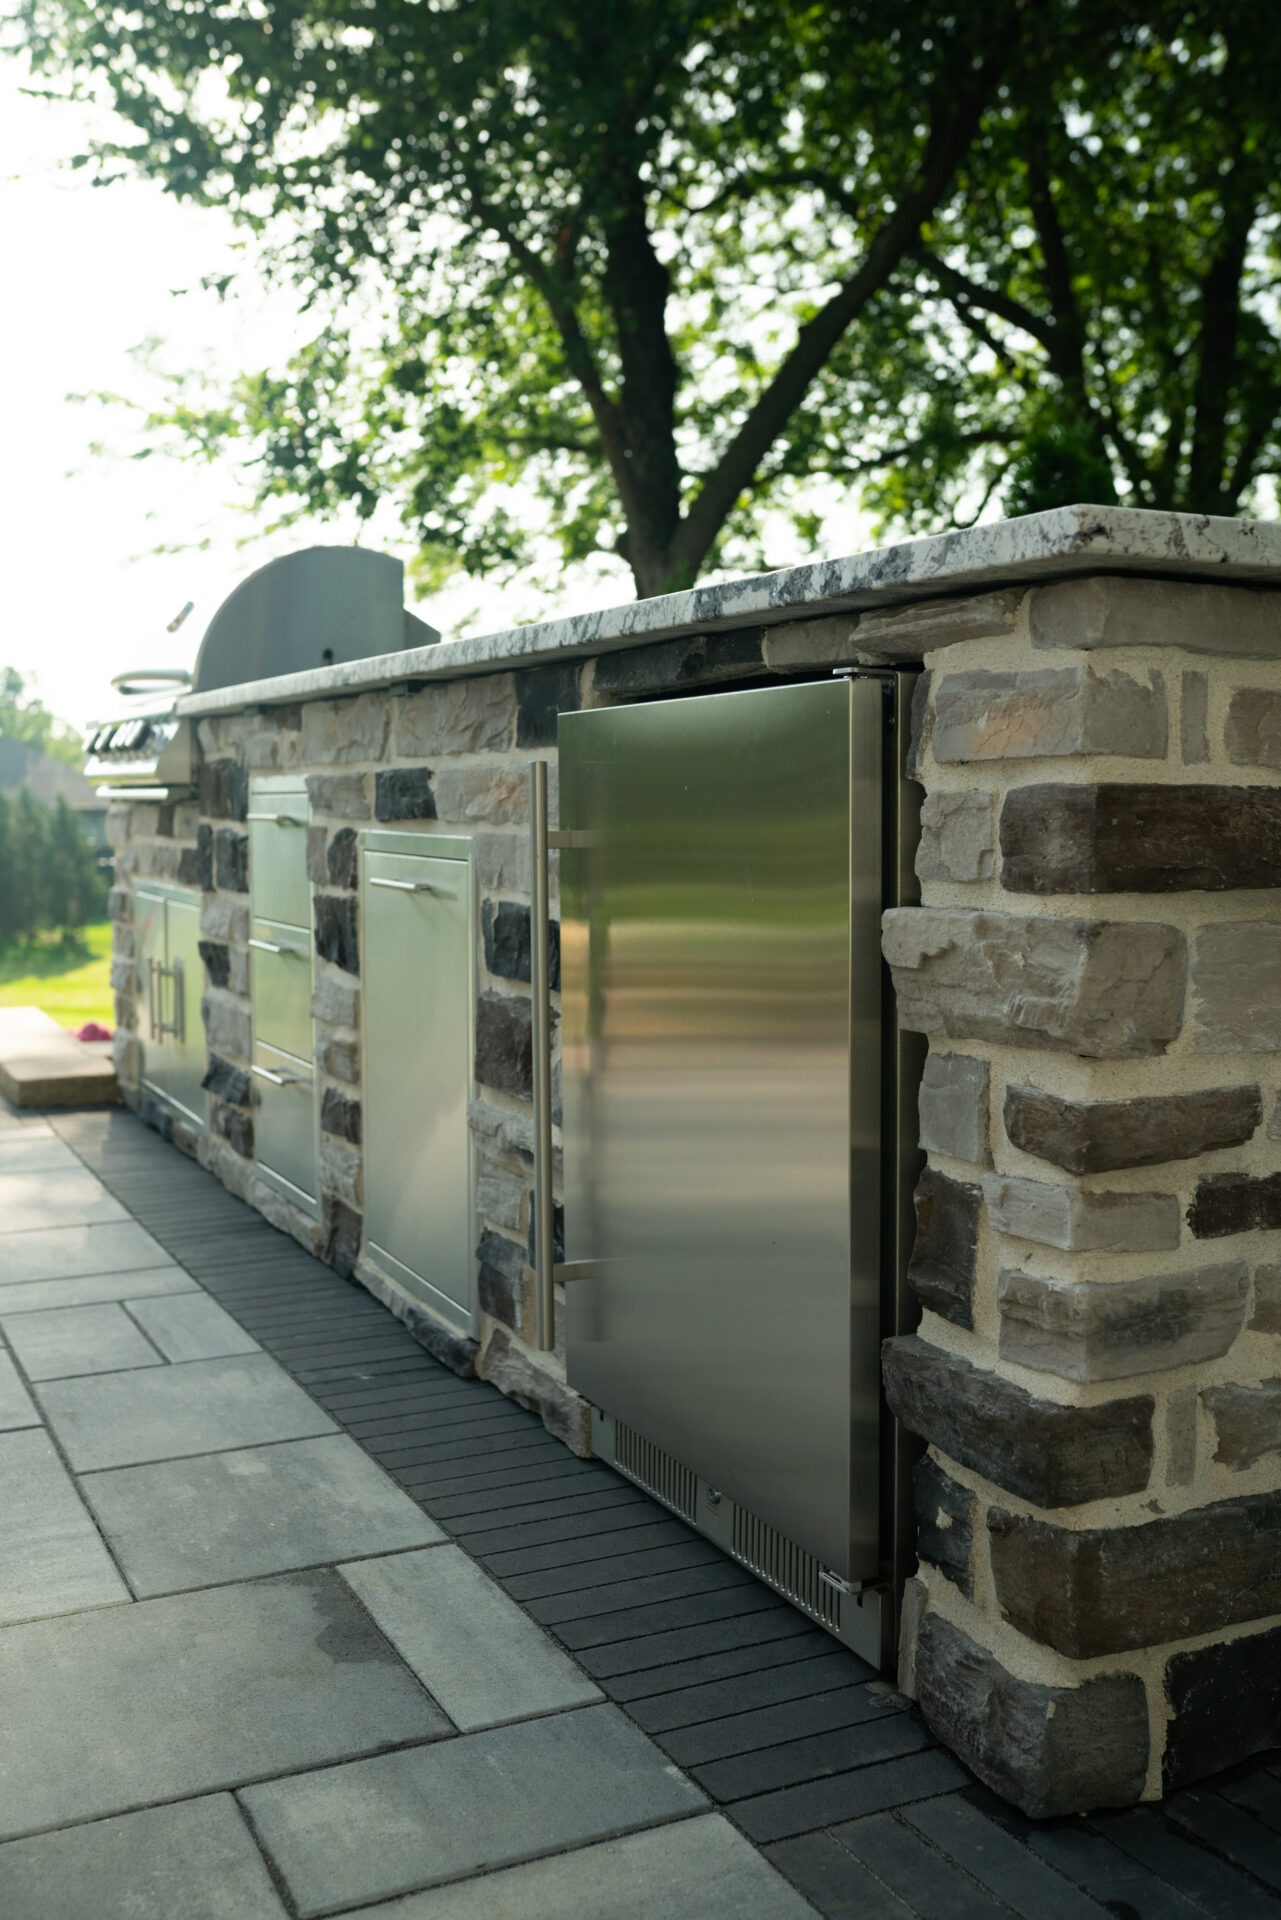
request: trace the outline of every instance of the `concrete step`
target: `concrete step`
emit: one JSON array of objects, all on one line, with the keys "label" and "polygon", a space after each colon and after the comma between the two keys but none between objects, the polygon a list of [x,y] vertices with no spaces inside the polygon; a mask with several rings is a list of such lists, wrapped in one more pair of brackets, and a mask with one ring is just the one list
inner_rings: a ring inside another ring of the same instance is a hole
[{"label": "concrete step", "polygon": [[48,1015],[33,1007],[0,1008],[0,1094],[16,1108],[43,1109],[115,1104],[119,1097],[111,1042],[81,1042],[74,1039]]}]

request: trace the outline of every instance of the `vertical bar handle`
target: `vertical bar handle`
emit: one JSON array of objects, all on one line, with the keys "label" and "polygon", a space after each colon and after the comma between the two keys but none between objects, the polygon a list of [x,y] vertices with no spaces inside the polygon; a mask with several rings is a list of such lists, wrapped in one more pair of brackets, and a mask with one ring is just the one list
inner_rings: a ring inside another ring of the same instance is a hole
[{"label": "vertical bar handle", "polygon": [[529,769],[529,785],[532,887],[531,894],[531,965],[534,1162],[534,1203],[535,1345],[540,1352],[554,1349],[554,1251],[552,1177],[550,954],[549,929],[550,903],[549,868],[547,762],[534,760]]}]

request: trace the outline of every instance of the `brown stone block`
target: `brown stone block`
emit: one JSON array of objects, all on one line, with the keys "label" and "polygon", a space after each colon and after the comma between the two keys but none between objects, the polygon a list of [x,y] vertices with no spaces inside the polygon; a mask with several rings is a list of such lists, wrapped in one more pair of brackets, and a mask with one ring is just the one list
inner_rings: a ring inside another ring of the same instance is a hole
[{"label": "brown stone block", "polygon": [[[1217,1444],[1214,1459],[1236,1470],[1245,1469],[1267,1454],[1281,1451],[1281,1379],[1262,1380],[1257,1386],[1226,1384],[1202,1390],[1201,1399],[1215,1422]],[[1281,1612],[1280,1598],[1274,1611]]]},{"label": "brown stone block", "polygon": [[1205,673],[1186,671],[1181,675],[1181,749],[1183,762],[1188,765],[1206,763],[1210,757],[1208,726],[1208,682]]},{"label": "brown stone block", "polygon": [[1194,1044],[1200,1052],[1281,1052],[1281,921],[1227,922],[1203,928],[1194,938],[1192,974],[1194,1014]]},{"label": "brown stone block", "polygon": [[1281,1229],[1281,1174],[1254,1177],[1240,1172],[1206,1177],[1199,1182],[1194,1200],[1187,1213],[1188,1224],[1197,1238],[1223,1237],[1243,1232]]},{"label": "brown stone block", "polygon": [[946,1454],[1035,1505],[1052,1509],[1144,1489],[1148,1485],[1153,1449],[1153,1398],[1143,1394],[1082,1408],[1042,1399],[996,1374],[977,1367],[912,1335],[885,1342],[883,1370],[887,1399],[894,1416]]},{"label": "brown stone block", "polygon": [[1076,1174],[1104,1172],[1197,1157],[1203,1153],[1244,1144],[1253,1135],[1262,1117],[1262,1097],[1257,1084],[1109,1102],[1073,1102],[1028,1086],[1008,1086],[1004,1106],[1004,1121],[1008,1139],[1023,1151]]},{"label": "brown stone block", "polygon": [[1164,684],[1160,674],[1151,674],[1147,684],[1115,669],[1100,675],[1087,666],[1072,666],[1016,671],[973,671],[942,676],[933,694],[932,754],[938,764],[965,763],[981,760],[1073,756],[1094,754],[1163,759],[1167,750],[1168,730]]},{"label": "brown stone block", "polygon": [[1166,1793],[1220,1771],[1258,1753],[1281,1745],[1281,1690],[1276,1681],[1281,1668],[1281,1627],[1263,1633],[1247,1635],[1172,1656],[1166,1670],[1166,1693],[1171,1713],[1163,1770],[1163,1782]]},{"label": "brown stone block", "polygon": [[1229,759],[1235,764],[1263,766],[1281,770],[1281,692],[1257,688],[1236,689],[1231,696],[1225,728],[1225,743]]},{"label": "brown stone block", "polygon": [[979,1186],[961,1183],[927,1166],[920,1178],[915,1191],[916,1237],[907,1272],[908,1281],[924,1307],[961,1326],[971,1327],[977,1241],[982,1194]]},{"label": "brown stone block", "polygon": [[476,1010],[475,1047],[475,1075],[479,1083],[526,1100],[532,1099],[532,1015],[529,1001],[493,992],[480,995]]},{"label": "brown stone block", "polygon": [[365,774],[307,775],[306,783],[309,807],[312,814],[359,820],[371,819],[368,778]]},{"label": "brown stone block", "polygon": [[917,1526],[917,1550],[919,1557],[935,1567],[968,1597],[974,1591],[971,1558],[977,1501],[973,1493],[953,1479],[937,1462],[926,1456],[915,1466],[913,1477]]},{"label": "brown stone block", "polygon": [[1144,1789],[1149,1754],[1148,1717],[1143,1683],[1135,1674],[1104,1674],[1075,1687],[1043,1685],[1019,1679],[961,1630],[928,1611],[922,1619],[916,1654],[916,1683],[920,1708],[931,1728],[989,1787],[1034,1819],[1134,1804]]},{"label": "brown stone block", "polygon": [[333,1087],[327,1087],[323,1094],[320,1123],[323,1131],[354,1144],[359,1144],[362,1136],[362,1108],[359,1100],[343,1094]]},{"label": "brown stone block", "polygon": [[908,1029],[951,1038],[979,1038],[1100,1058],[1138,1057],[1162,1053],[1181,1029],[1186,968],[1185,943],[1178,929],[1158,924],[1010,915],[903,907],[883,915],[883,951],[892,971],[901,1023]]},{"label": "brown stone block", "polygon": [[1001,883],[1006,890],[1036,894],[1207,891],[1274,886],[1281,871],[1281,788],[1104,783],[1096,785],[1039,784],[1015,789],[1005,797],[1000,821]]},{"label": "brown stone block", "polygon": [[390,715],[388,697],[381,692],[330,702],[309,702],[301,711],[303,763],[328,767],[380,759],[386,751]]},{"label": "brown stone block", "polygon": [[1003,1272],[999,1285],[1002,1357],[1015,1363],[1078,1381],[1112,1380],[1202,1362],[1226,1353],[1243,1328],[1248,1281],[1245,1263],[1237,1262],[1193,1271],[1125,1281],[1077,1282],[1043,1278],[1022,1272]]},{"label": "brown stone block", "polygon": [[1124,646],[1163,646],[1203,654],[1275,658],[1281,646],[1281,599],[1270,591],[1203,583],[1101,575],[1042,586],[1034,591],[1030,609],[1030,633],[1034,646],[1091,649]]},{"label": "brown stone block", "polygon": [[1281,1492],[1228,1500],[1140,1525],[1072,1531],[1035,1519],[992,1510],[988,1520],[996,1594],[1005,1616],[1025,1635],[1077,1660],[1181,1640],[1281,1612]]}]

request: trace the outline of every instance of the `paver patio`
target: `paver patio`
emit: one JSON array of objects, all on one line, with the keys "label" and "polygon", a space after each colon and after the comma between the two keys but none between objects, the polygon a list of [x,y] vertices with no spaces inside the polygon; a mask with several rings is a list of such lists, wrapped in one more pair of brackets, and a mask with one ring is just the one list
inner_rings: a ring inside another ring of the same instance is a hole
[{"label": "paver patio", "polygon": [[1270,1756],[1152,1809],[1036,1826],[993,1799],[945,1752],[891,1687],[742,1569],[599,1463],[576,1461],[519,1407],[440,1368],[379,1305],[304,1254],[125,1112],[17,1116],[0,1109],[0,1915],[7,1920],[259,1920],[358,1913],[394,1920],[741,1920],[952,1920],[1275,1916],[1281,1909],[1281,1756]]}]

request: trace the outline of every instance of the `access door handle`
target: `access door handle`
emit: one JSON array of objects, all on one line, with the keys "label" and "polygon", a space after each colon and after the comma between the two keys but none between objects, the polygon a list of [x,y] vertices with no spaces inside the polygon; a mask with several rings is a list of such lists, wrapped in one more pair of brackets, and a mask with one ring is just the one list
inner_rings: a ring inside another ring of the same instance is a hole
[{"label": "access door handle", "polygon": [[246,819],[251,822],[264,822],[282,826],[302,826],[306,824],[305,820],[301,817],[287,814],[261,811],[251,811],[246,814]]},{"label": "access door handle", "polygon": [[425,882],[411,882],[374,877],[368,881],[371,887],[393,890],[413,894],[425,893],[445,898],[457,897],[453,891]]},{"label": "access door handle", "polygon": [[301,1083],[301,1076],[278,1073],[255,1064],[251,1069],[251,1074],[264,1080],[278,1087],[283,1087]]},{"label": "access door handle", "polygon": [[266,952],[275,955],[289,955],[300,958],[308,957],[302,950],[288,946],[255,938],[250,938],[247,943],[249,948]]}]

